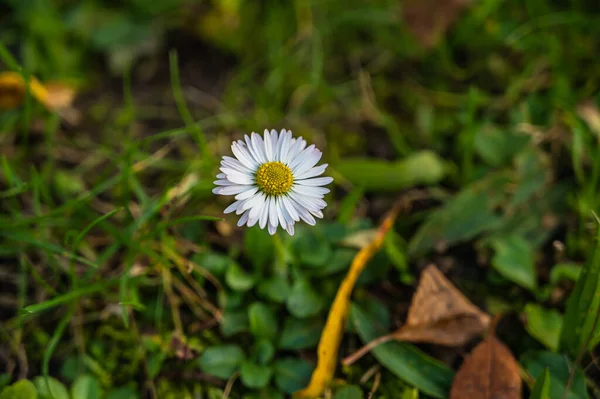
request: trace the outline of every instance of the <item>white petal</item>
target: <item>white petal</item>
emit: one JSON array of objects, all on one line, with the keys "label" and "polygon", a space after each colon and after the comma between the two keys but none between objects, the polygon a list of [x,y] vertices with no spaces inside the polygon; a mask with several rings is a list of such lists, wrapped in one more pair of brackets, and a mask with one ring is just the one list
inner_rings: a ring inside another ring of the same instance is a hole
[{"label": "white petal", "polygon": [[327,203],[321,199],[300,195],[296,193],[292,192],[289,197],[308,210],[317,211],[325,207]]},{"label": "white petal", "polygon": [[290,163],[294,161],[295,157],[304,149],[306,145],[306,141],[301,138],[303,137],[296,138],[287,155],[287,160],[288,160],[287,164],[290,165]]},{"label": "white petal", "polygon": [[253,143],[251,139],[248,135],[245,135],[244,138],[246,144],[249,152],[253,157],[253,159],[258,163],[256,164],[260,164],[264,162],[260,156],[260,153],[257,152],[253,145]]},{"label": "white petal", "polygon": [[226,177],[227,176],[223,173],[221,173],[217,175],[216,178],[219,179],[225,179]]},{"label": "white petal", "polygon": [[288,153],[290,148],[291,142],[291,132],[282,132],[280,135],[280,139],[281,143],[280,144],[279,159],[282,163],[287,164],[288,158]]},{"label": "white petal", "polygon": [[322,165],[315,167],[312,168],[300,174],[295,174],[295,180],[298,180],[305,179],[318,176],[322,174],[328,166],[328,164],[322,164]]},{"label": "white petal", "polygon": [[249,168],[248,168],[238,160],[234,158],[228,157],[223,157],[223,158],[220,163],[222,167],[228,167],[244,173],[248,173],[250,174],[254,172]]},{"label": "white petal", "polygon": [[294,177],[302,174],[309,170],[318,163],[322,156],[322,152],[316,148],[311,151],[298,163],[296,167],[293,171]]},{"label": "white petal", "polygon": [[224,214],[228,214],[233,212],[236,211],[241,204],[241,201],[236,201],[230,205],[224,210]]},{"label": "white petal", "polygon": [[[257,218],[261,213],[263,209],[266,206],[265,201],[266,197],[262,192],[261,194],[254,197],[248,201],[249,202],[244,205],[244,208],[249,209],[250,209],[250,213],[249,217],[252,219]],[[251,207],[250,208],[249,204],[252,203]]]},{"label": "white petal", "polygon": [[276,208],[276,204],[275,197],[271,197],[269,201],[269,224],[272,225],[277,226],[278,224],[278,217]]},{"label": "white petal", "polygon": [[265,149],[265,145],[263,140],[261,136],[253,131],[252,136],[252,142],[254,149],[261,159],[263,161],[260,163],[264,163],[268,161],[266,156]]},{"label": "white petal", "polygon": [[[235,197],[236,200],[241,200],[249,198],[254,195],[255,195],[258,190],[258,188],[256,187],[251,187],[245,191],[240,193],[237,195]],[[245,186],[243,187],[247,187],[249,186]]]},{"label": "white petal", "polygon": [[221,187],[218,193],[218,194],[223,195],[234,195],[238,194],[247,190],[251,186],[238,185],[234,185],[236,186],[231,186]]},{"label": "white petal", "polygon": [[319,210],[320,211],[309,211],[310,213],[316,217],[321,218],[323,218],[323,212]]},{"label": "white petal", "polygon": [[333,181],[333,177],[321,177],[317,178],[314,178],[295,181],[296,184],[298,184],[306,186],[323,186],[329,184]]},{"label": "white petal", "polygon": [[278,148],[278,141],[279,139],[278,134],[276,130],[272,129],[271,132],[271,141],[272,145],[273,161],[277,161],[279,159]]},{"label": "white petal", "polygon": [[261,229],[264,229],[268,221],[269,209],[269,199],[267,198],[261,210],[259,225]]},{"label": "white petal", "polygon": [[282,200],[285,208],[291,217],[296,222],[300,220],[299,217],[298,213],[295,207],[293,202],[286,196],[281,197]]},{"label": "white petal", "polygon": [[292,224],[288,224],[286,229],[288,233],[290,236],[294,236],[295,231],[293,222]]},{"label": "white petal", "polygon": [[227,173],[227,179],[232,182],[242,185],[253,185],[254,183],[254,178],[251,176],[238,172],[232,171],[231,173]]},{"label": "white petal", "polygon": [[305,208],[299,207],[298,210],[301,219],[308,224],[314,226],[316,223],[316,221],[312,215]]},{"label": "white petal", "polygon": [[249,212],[246,211],[240,218],[237,223],[237,226],[240,227],[247,223],[248,221],[249,216]]},{"label": "white petal", "polygon": [[212,183],[218,186],[228,186],[237,185],[237,183],[234,183],[228,180],[217,180]]},{"label": "white petal", "polygon": [[[287,212],[284,207],[282,201],[280,197],[279,196],[276,200],[276,207],[277,215],[279,222],[283,229],[285,229],[287,225],[287,222],[285,213],[287,213]],[[291,218],[288,213],[287,217],[288,221]]]},{"label": "white petal", "polygon": [[247,225],[248,227],[252,227],[258,222],[258,218],[249,218],[248,221]]},{"label": "white petal", "polygon": [[264,131],[264,144],[265,152],[267,159],[268,162],[272,161],[276,158],[274,158],[273,150],[272,141],[270,133],[266,128]]},{"label": "white petal", "polygon": [[274,226],[270,224],[268,226],[268,230],[270,235],[274,235],[276,233],[277,227],[278,226]]},{"label": "white petal", "polygon": [[[313,144],[312,144],[297,155],[295,157],[291,162],[289,166],[292,170],[293,171],[295,170],[306,161],[308,161],[315,151],[320,151],[316,149],[315,145]],[[310,167],[314,166],[314,164],[313,163]]]},{"label": "white petal", "polygon": [[254,170],[258,166],[247,149],[243,147],[237,143],[232,143],[231,149],[234,154],[239,161],[245,166],[249,169]]},{"label": "white petal", "polygon": [[[292,192],[293,191],[301,195],[302,195],[315,198],[323,198],[326,193],[322,193],[314,189],[321,188],[323,187],[319,187],[305,186],[295,184],[292,188]],[[326,189],[328,193],[328,191],[330,190]]]}]

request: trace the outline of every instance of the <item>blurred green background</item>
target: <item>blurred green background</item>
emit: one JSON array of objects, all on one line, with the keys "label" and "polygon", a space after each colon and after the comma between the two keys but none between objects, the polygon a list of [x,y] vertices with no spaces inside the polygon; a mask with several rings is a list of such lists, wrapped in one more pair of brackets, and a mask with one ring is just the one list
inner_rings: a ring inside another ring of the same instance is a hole
[{"label": "blurred green background", "polygon": [[[598,373],[593,350],[600,337],[595,317],[600,303],[595,212],[599,212],[600,138],[599,84],[600,4],[591,0],[437,0],[300,0],[288,1],[198,0],[1,0],[0,9],[0,221],[0,398],[111,399],[154,398],[283,398],[306,385],[316,362],[316,348],[332,299],[355,254],[398,197],[410,203],[358,281],[340,356],[347,356],[372,339],[397,327],[405,318],[421,270],[433,262],[468,298],[490,314],[505,314],[496,331],[519,361],[524,379],[524,398],[547,366],[551,374],[550,399],[562,398],[572,369],[568,398],[598,397]],[[316,227],[298,226],[296,235],[275,241],[263,230],[235,228],[235,217],[221,215],[230,200],[211,194],[220,156],[230,154],[231,140],[266,129],[289,129],[321,148],[333,179],[324,218]],[[458,348],[392,343],[393,350],[370,354],[348,368],[340,366],[327,397],[344,398],[446,398],[455,372],[473,345]],[[27,91],[23,82],[40,80],[43,89]]]}]

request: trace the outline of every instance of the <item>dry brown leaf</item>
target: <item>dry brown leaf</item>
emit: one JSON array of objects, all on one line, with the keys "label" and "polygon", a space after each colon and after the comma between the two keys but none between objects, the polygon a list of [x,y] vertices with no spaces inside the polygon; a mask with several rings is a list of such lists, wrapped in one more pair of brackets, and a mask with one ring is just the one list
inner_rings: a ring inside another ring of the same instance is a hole
[{"label": "dry brown leaf", "polygon": [[470,2],[470,0],[408,0],[403,3],[403,20],[408,29],[418,40],[424,47],[429,48],[434,47],[457,19],[462,11]]},{"label": "dry brown leaf", "polygon": [[508,348],[491,334],[487,339],[480,343],[465,360],[455,376],[450,393],[450,399],[476,398],[481,399],[521,399],[522,383],[517,362]]},{"label": "dry brown leaf", "polygon": [[390,340],[427,343],[449,346],[460,346],[487,329],[491,320],[490,316],[482,311],[470,302],[434,265],[430,265],[422,272],[420,282],[411,304],[406,323],[395,332],[378,338],[345,359],[343,363],[348,366],[354,362],[377,345]]}]

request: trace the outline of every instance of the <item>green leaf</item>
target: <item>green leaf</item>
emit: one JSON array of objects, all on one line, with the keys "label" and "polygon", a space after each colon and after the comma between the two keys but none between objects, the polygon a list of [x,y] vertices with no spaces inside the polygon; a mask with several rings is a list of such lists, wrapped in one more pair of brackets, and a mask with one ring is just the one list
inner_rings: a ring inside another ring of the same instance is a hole
[{"label": "green leaf", "polygon": [[250,274],[246,272],[236,263],[232,263],[227,270],[225,279],[229,287],[234,290],[243,292],[250,290],[254,286],[255,282],[255,277]]},{"label": "green leaf", "polygon": [[305,229],[298,229],[294,238],[293,245],[294,251],[297,255],[300,262],[303,267],[319,268],[325,266],[332,255],[331,246],[324,236],[317,236],[318,229]]},{"label": "green leaf", "polygon": [[122,387],[120,388],[114,389],[109,392],[106,397],[106,399],[139,399],[139,396],[137,392],[138,391],[131,387]]},{"label": "green leaf", "polygon": [[289,316],[291,317],[286,318],[281,336],[279,342],[279,349],[285,349],[296,350],[314,347],[318,343],[324,324],[322,320],[317,318],[311,319],[299,319]]},{"label": "green leaf", "polygon": [[581,265],[568,263],[559,263],[554,266],[551,271],[550,276],[550,282],[553,286],[557,284],[564,280],[576,282],[580,274],[582,269],[583,269]]},{"label": "green leaf", "polygon": [[495,174],[464,187],[462,191],[450,199],[439,209],[431,213],[420,227],[410,242],[408,249],[409,255],[418,255],[423,254],[440,244],[451,245],[470,240],[482,233],[496,229],[504,222],[503,216],[496,213],[494,209],[505,204],[504,186],[511,181],[506,174]]},{"label": "green leaf", "polygon": [[221,327],[221,331],[224,336],[229,337],[238,333],[243,332],[248,330],[249,326],[248,312],[244,310],[237,311],[233,310],[225,309],[222,320]]},{"label": "green leaf", "polygon": [[[413,345],[407,343],[389,342],[379,345],[372,350],[371,354],[385,367],[395,375],[408,384],[416,387],[431,396],[437,398],[443,398],[447,397],[454,375],[453,371],[440,362],[423,353]],[[356,304],[352,303],[351,308],[351,319],[363,343],[368,343],[386,333],[385,327],[379,326],[376,319]]]},{"label": "green leaf", "polygon": [[495,250],[495,254],[492,260],[492,266],[505,278],[530,290],[535,290],[537,286],[537,279],[535,267],[535,257],[534,250],[528,241],[521,237],[516,235],[496,239],[491,243]]},{"label": "green leaf", "polygon": [[349,269],[351,263],[355,256],[357,252],[356,250],[348,248],[340,248],[335,250],[334,250],[333,254],[327,262],[323,265],[321,267],[310,270],[310,275],[320,277],[327,276],[344,271]]},{"label": "green leaf", "polygon": [[38,397],[37,391],[35,385],[31,382],[27,380],[20,380],[8,387],[3,390],[0,394],[0,399],[37,399]]},{"label": "green leaf", "polygon": [[408,156],[400,161],[392,162],[375,159],[347,159],[339,161],[336,167],[337,171],[356,186],[372,192],[396,192],[401,189],[423,184],[434,184],[442,180],[446,173],[446,167],[443,160],[437,155],[430,151],[421,151]]},{"label": "green leaf", "polygon": [[227,270],[227,269],[233,262],[228,256],[210,252],[205,253],[197,254],[192,257],[192,261],[208,271],[213,274],[219,276],[223,275]]},{"label": "green leaf", "polygon": [[90,375],[82,375],[76,379],[72,386],[71,391],[73,399],[74,398],[99,399],[103,397],[103,394],[99,383],[96,378]]},{"label": "green leaf", "polygon": [[[549,395],[550,399],[562,399],[564,394],[571,369],[574,365],[566,359],[565,355],[544,351],[539,352],[530,352],[525,354],[520,360],[532,377],[536,379],[540,378],[546,369],[549,369],[550,381]],[[585,382],[585,377],[582,371],[578,368],[575,373],[575,375],[569,391],[565,399],[588,399]]]},{"label": "green leaf", "polygon": [[244,243],[245,253],[251,261],[255,268],[260,269],[268,266],[274,257],[275,250],[273,238],[263,230],[259,229],[257,225],[246,230]]},{"label": "green leaf", "polygon": [[272,360],[275,353],[275,348],[272,342],[265,339],[260,340],[256,341],[251,351],[252,355],[252,359],[256,361],[259,365],[264,365],[268,364]]},{"label": "green leaf", "polygon": [[40,399],[70,399],[69,393],[64,385],[59,381],[52,377],[46,378],[42,376],[37,376],[39,377],[35,377],[33,381],[37,389],[38,393]]},{"label": "green leaf", "polygon": [[202,370],[207,373],[223,379],[229,379],[238,369],[245,359],[244,351],[238,345],[218,345],[206,349],[199,358],[199,365]]},{"label": "green leaf", "polygon": [[265,298],[277,303],[284,303],[288,297],[290,292],[290,285],[287,278],[281,275],[275,275],[263,280],[261,280],[258,284],[257,290],[260,295]]},{"label": "green leaf", "polygon": [[314,366],[308,362],[302,359],[288,357],[276,361],[274,365],[274,376],[277,387],[282,391],[288,394],[291,394],[305,387],[309,381],[314,368]]},{"label": "green leaf", "polygon": [[0,373],[0,392],[2,392],[2,389],[6,387],[11,381],[12,377],[10,374],[6,373],[2,373],[1,375]]},{"label": "green leaf", "polygon": [[324,301],[314,289],[310,282],[306,279],[298,278],[294,284],[290,295],[287,300],[287,307],[290,313],[296,317],[300,318],[304,318],[318,314],[324,307]]},{"label": "green leaf", "polygon": [[546,309],[539,305],[534,303],[530,303],[525,306],[524,312],[527,320],[525,325],[527,332],[551,350],[555,351],[558,349],[560,334],[563,322],[562,316],[558,311],[554,310]]},{"label": "green leaf", "polygon": [[535,384],[530,395],[530,399],[548,399],[550,392],[550,385],[551,381],[549,369],[545,368],[544,372],[536,379]]},{"label": "green leaf", "polygon": [[354,385],[346,385],[335,391],[334,399],[363,399],[363,393],[359,387]]},{"label": "green leaf", "polygon": [[240,377],[243,383],[246,387],[253,388],[263,388],[268,384],[273,372],[273,370],[268,366],[261,365],[247,361],[245,361],[241,367],[240,373]]},{"label": "green leaf", "polygon": [[[598,313],[600,304],[600,295],[596,294],[600,291],[600,227],[597,233],[596,246],[586,265],[580,274],[576,284],[567,302],[563,325],[564,327],[561,332],[560,343],[560,350],[568,352],[572,357],[576,356],[578,352],[590,335],[595,338],[590,340],[588,348],[593,348],[598,340],[598,332],[600,328],[600,323],[596,323],[596,314]],[[596,324],[594,332],[592,330]]]},{"label": "green leaf", "polygon": [[271,340],[275,338],[278,330],[278,324],[274,312],[264,303],[256,302],[249,306],[248,315],[251,333],[258,338],[265,338]]}]

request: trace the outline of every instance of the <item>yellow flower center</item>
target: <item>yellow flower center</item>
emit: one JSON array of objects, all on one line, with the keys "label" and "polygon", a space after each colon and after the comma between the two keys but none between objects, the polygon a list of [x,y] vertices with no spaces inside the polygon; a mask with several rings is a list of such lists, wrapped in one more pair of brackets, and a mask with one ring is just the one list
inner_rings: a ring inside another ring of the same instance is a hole
[{"label": "yellow flower center", "polygon": [[272,196],[278,196],[283,195],[289,192],[293,184],[293,175],[291,169],[286,165],[277,161],[268,162],[260,166],[255,176],[255,180],[258,188],[266,194]]}]

